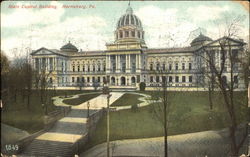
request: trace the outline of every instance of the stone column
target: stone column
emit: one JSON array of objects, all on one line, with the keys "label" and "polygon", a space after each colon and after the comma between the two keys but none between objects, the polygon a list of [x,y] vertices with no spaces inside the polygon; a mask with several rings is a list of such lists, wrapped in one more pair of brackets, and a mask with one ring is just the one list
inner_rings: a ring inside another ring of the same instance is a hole
[{"label": "stone column", "polygon": [[138,67],[140,71],[141,68],[141,54],[139,54],[138,57]]},{"label": "stone column", "polygon": [[118,68],[117,72],[120,72],[121,70],[121,55],[117,55],[118,59],[116,60],[118,60],[117,65],[117,70]]},{"label": "stone column", "polygon": [[129,53],[128,58],[128,67],[130,73],[131,71],[131,55]]},{"label": "stone column", "polygon": [[116,68],[116,72],[118,69],[118,55],[115,56]]},{"label": "stone column", "polygon": [[126,70],[125,70],[127,74],[129,72],[128,68],[129,70],[128,65],[128,54],[126,54],[125,58]]}]

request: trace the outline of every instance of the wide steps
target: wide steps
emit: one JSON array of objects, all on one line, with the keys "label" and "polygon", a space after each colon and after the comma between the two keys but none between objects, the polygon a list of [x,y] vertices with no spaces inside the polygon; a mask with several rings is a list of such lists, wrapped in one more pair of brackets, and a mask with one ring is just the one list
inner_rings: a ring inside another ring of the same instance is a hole
[{"label": "wide steps", "polygon": [[24,151],[23,153],[24,155],[37,156],[55,157],[71,157],[72,155],[72,148],[71,150],[72,143],[61,142],[57,142],[41,140],[34,140]]}]

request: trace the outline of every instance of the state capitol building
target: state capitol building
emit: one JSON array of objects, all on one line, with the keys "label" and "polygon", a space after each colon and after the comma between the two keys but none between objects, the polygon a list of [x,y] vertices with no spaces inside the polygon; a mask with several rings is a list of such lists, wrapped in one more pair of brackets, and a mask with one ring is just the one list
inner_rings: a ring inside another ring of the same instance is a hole
[{"label": "state capitol building", "polygon": [[[146,91],[158,87],[163,80],[167,80],[169,88],[175,90],[181,89],[184,90],[193,90],[206,88],[206,78],[200,69],[205,65],[200,56],[204,47],[208,48],[210,52],[215,52],[216,61],[220,62],[220,51],[219,42],[222,38],[214,40],[202,34],[197,37],[191,42],[189,47],[183,47],[154,49],[148,48],[144,40],[145,34],[142,23],[138,17],[132,13],[133,11],[129,4],[125,14],[121,16],[117,23],[116,31],[114,31],[115,37],[115,41],[110,44],[106,44],[106,50],[92,51],[79,51],[77,47],[70,42],[60,48],[60,50],[43,48],[31,52],[33,64],[35,69],[41,72],[43,69],[48,75],[48,81],[51,86],[58,88],[75,88],[92,89],[95,85],[102,87],[105,82],[110,88],[114,89],[135,90],[139,90],[139,84],[143,81],[146,85]],[[245,44],[242,40],[230,39],[229,39],[232,44],[232,48],[235,54],[241,56],[242,49]],[[241,87],[242,82],[239,75],[240,65],[236,65],[236,69],[233,76],[235,81],[238,85],[237,88]],[[227,81],[230,77],[226,69],[223,75]],[[161,74],[158,75],[159,70]]]}]

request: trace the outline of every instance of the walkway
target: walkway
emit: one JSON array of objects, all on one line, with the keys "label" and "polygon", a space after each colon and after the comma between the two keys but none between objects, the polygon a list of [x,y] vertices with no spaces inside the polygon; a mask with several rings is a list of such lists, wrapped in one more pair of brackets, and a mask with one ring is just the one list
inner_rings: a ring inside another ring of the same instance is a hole
[{"label": "walkway", "polygon": [[[230,146],[229,144],[228,133],[227,129],[219,131],[208,131],[193,133],[171,136],[168,137],[168,143],[169,147],[168,149],[168,153],[170,157],[205,157],[207,154],[207,157],[225,157],[229,151]],[[132,139],[124,140],[120,140],[114,141],[110,143],[110,152],[112,156],[152,156],[157,157],[164,156],[164,137],[158,137],[156,138]],[[79,156],[84,157],[106,157],[106,151],[107,147],[106,142],[93,147]],[[238,133],[238,140],[241,136],[246,129],[241,129]],[[246,154],[247,150],[247,141],[244,148],[241,152]]]},{"label": "walkway", "polygon": [[[42,156],[52,157],[56,156],[67,157],[71,156],[73,152],[71,148],[76,141],[84,136],[86,132],[87,110],[87,101],[77,106],[72,106],[72,109],[67,116],[61,119],[57,122],[55,124],[49,131],[39,136],[33,140],[23,153],[27,155]],[[106,95],[100,95],[90,100],[90,114],[94,113],[103,107],[107,107],[107,102]],[[111,92],[112,95],[110,99],[110,104],[112,103],[122,96],[125,93],[119,92],[115,92],[117,93]]]}]

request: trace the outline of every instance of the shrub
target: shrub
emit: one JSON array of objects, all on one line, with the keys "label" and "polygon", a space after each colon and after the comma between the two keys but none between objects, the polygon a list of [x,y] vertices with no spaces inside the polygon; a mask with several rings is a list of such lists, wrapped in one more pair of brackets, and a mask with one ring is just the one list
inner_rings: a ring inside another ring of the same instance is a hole
[{"label": "shrub", "polygon": [[145,91],[146,85],[144,82],[141,82],[139,85],[140,91]]}]

